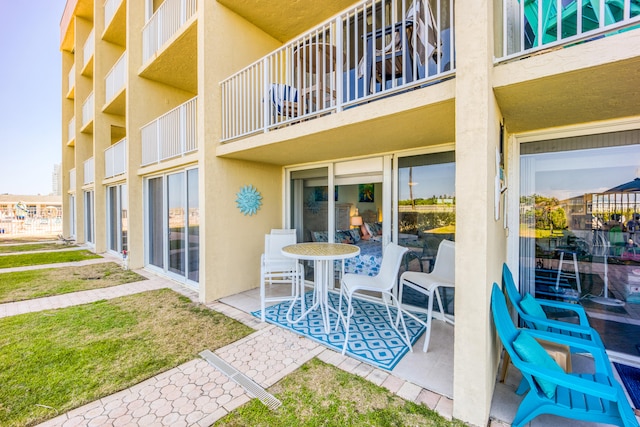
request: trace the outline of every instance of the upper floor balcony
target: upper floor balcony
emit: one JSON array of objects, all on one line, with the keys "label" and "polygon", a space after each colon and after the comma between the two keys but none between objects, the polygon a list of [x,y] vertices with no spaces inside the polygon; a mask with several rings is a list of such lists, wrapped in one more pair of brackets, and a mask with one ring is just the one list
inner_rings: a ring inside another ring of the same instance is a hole
[{"label": "upper floor balcony", "polygon": [[94,116],[94,92],[91,92],[87,98],[84,102],[82,106],[82,126],[81,128],[82,132],[92,133],[93,127],[92,127]]},{"label": "upper floor balcony", "polygon": [[126,171],[127,140],[124,138],[105,150],[105,179],[114,177],[125,173]]},{"label": "upper floor balcony", "polygon": [[76,189],[76,169],[74,168],[70,170],[69,171],[69,192],[74,192]]},{"label": "upper floor balcony", "polygon": [[68,99],[74,99],[75,95],[75,67],[72,66],[68,74],[67,83],[68,81],[68,87],[66,97]]},{"label": "upper floor balcony", "polygon": [[119,45],[125,48],[126,44],[126,4],[124,0],[106,0],[104,3],[104,31],[102,35],[102,39]]},{"label": "upper floor balcony", "polygon": [[92,29],[87,38],[83,47],[83,63],[82,74],[86,76],[93,76],[93,62],[95,50],[95,31]]},{"label": "upper floor balcony", "polygon": [[300,123],[309,119],[343,111],[381,98],[434,84],[453,76],[455,70],[453,0],[366,0],[315,27],[221,82],[222,102],[222,141],[226,142]]},{"label": "upper floor balcony", "polygon": [[75,140],[75,132],[76,134],[75,127],[76,124],[75,117],[74,115],[68,123],[68,132],[67,145],[72,146]]},{"label": "upper floor balcony", "polygon": [[196,107],[197,97],[195,97],[173,109],[141,128],[142,148],[142,166],[152,165],[169,159],[186,155],[198,149],[196,120],[197,114]]},{"label": "upper floor balcony", "polygon": [[94,157],[92,157],[83,162],[83,167],[84,177],[83,184],[86,185],[93,183],[94,183],[95,179]]},{"label": "upper floor balcony", "polygon": [[535,53],[542,50],[553,49],[626,31],[640,24],[640,0],[502,0],[502,10],[495,11],[502,14],[502,38],[497,61],[500,62]]},{"label": "upper floor balcony", "polygon": [[103,111],[113,114],[125,115],[125,93],[127,74],[127,53],[124,52],[105,77],[105,88],[106,104]]}]

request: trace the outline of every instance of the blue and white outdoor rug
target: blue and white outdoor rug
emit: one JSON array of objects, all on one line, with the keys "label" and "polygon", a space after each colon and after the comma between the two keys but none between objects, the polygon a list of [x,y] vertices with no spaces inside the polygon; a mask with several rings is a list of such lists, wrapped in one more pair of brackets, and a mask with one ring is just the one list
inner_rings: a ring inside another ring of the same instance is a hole
[{"label": "blue and white outdoor rug", "polygon": [[[377,303],[354,298],[354,314],[351,321],[350,330],[350,336],[347,351],[348,355],[385,370],[391,371],[410,349],[389,323],[388,316],[384,305]],[[344,341],[344,325],[341,323],[336,332],[335,327],[338,315],[330,311],[331,330],[327,335],[320,310],[311,311],[306,318],[296,323],[292,324],[287,321],[286,315],[291,303],[287,301],[265,309],[265,317],[267,321],[311,339],[337,351],[341,353]],[[414,344],[426,329],[424,325],[405,315],[404,316],[411,343]],[[329,291],[329,302],[331,306],[337,309],[340,295]],[[304,297],[308,308],[312,304],[313,292],[307,292]],[[292,309],[292,318],[298,318],[300,314],[300,303]],[[259,318],[262,311],[258,310],[251,314]],[[426,314],[418,314],[422,319],[426,320]],[[394,319],[396,312],[395,308],[391,308]],[[343,303],[343,311],[347,309]],[[402,327],[398,325],[401,332]]]}]

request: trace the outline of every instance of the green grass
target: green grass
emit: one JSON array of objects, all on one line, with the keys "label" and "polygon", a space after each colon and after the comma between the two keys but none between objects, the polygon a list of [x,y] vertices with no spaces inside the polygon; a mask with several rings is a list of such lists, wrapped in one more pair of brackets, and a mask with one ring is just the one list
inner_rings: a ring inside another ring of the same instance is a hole
[{"label": "green grass", "polygon": [[324,363],[317,359],[312,359],[298,370],[289,375],[268,390],[284,404],[275,411],[271,411],[258,400],[254,399],[217,422],[215,426],[362,426],[465,426],[459,421],[448,421],[426,406],[407,401],[364,379]]},{"label": "green grass", "polygon": [[63,245],[56,243],[32,243],[34,244],[14,245],[0,245],[0,253],[24,252],[27,251],[50,250],[56,250],[69,248],[74,246],[68,245]]},{"label": "green grass", "polygon": [[194,358],[204,349],[215,349],[236,341],[252,332],[250,328],[219,313],[210,310],[168,289],[164,289],[75,307],[21,315],[0,319],[0,426],[21,426],[34,424],[133,385]]},{"label": "green grass", "polygon": [[0,274],[0,303],[19,301],[86,290],[108,287],[142,280],[146,280],[146,278],[130,270],[125,270],[117,263],[110,262],[77,267],[70,267],[34,270],[6,273]]},{"label": "green grass", "polygon": [[26,266],[80,261],[97,258],[101,258],[102,257],[87,250],[76,250],[78,251],[54,252],[48,252],[29,254],[8,255],[0,256],[0,268],[6,268]]}]

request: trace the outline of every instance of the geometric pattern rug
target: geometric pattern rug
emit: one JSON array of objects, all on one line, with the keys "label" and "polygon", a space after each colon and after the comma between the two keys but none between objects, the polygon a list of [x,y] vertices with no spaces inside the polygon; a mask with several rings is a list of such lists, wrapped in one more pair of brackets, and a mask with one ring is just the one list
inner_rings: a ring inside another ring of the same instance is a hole
[{"label": "geometric pattern rug", "polygon": [[640,409],[640,369],[617,363],[613,362],[614,366],[615,366],[630,397],[636,409]]},{"label": "geometric pattern rug", "polygon": [[[390,324],[384,304],[354,298],[353,302],[354,312],[351,322],[349,340],[346,353],[350,356],[390,372],[410,349]],[[325,332],[323,320],[319,310],[312,311],[305,318],[293,324],[287,322],[286,315],[291,303],[287,301],[265,308],[265,317],[268,322],[309,338],[339,352],[342,351],[345,336],[343,323],[335,328],[338,317],[336,313],[329,311],[331,328],[329,334]],[[426,330],[425,326],[406,315],[403,315],[412,346],[418,340],[422,333]],[[337,310],[339,302],[339,294],[329,291],[329,304]],[[306,292],[305,297],[306,308],[312,304],[313,292]],[[300,303],[293,306],[292,317],[297,318],[300,314]],[[251,314],[259,318],[262,311],[258,310]],[[426,321],[426,314],[415,314],[420,318]],[[390,306],[391,313],[395,318],[396,310]]]}]

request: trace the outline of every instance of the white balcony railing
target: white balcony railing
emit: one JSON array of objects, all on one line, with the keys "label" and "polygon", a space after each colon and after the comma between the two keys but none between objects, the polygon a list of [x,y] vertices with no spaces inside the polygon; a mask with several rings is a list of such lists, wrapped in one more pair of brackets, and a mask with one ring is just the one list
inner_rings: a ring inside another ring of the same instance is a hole
[{"label": "white balcony railing", "polygon": [[75,191],[76,189],[76,169],[74,168],[69,171],[69,191]]},{"label": "white balcony railing", "polygon": [[106,99],[107,103],[111,101],[125,86],[126,82],[127,60],[127,53],[124,52],[108,73],[105,79],[106,91]]},{"label": "white balcony railing", "polygon": [[636,0],[520,0],[503,0],[502,8],[502,39],[501,56],[497,61],[508,60],[540,50],[602,36],[604,34],[624,31],[631,26],[640,24],[640,2]]},{"label": "white balcony railing", "polygon": [[126,152],[127,142],[126,138],[124,138],[105,150],[105,178],[109,178],[126,173]]},{"label": "white balcony railing", "polygon": [[94,92],[92,91],[85,101],[82,106],[82,126],[83,128],[87,125],[93,120],[94,116]]},{"label": "white balcony railing", "polygon": [[452,75],[455,68],[454,57],[454,27],[453,16],[454,0],[366,0],[320,25],[242,70],[221,83],[222,97],[222,137],[223,141],[269,130],[287,123],[299,122],[301,118],[322,115],[380,97],[432,83]]},{"label": "white balcony railing", "polygon": [[124,0],[106,0],[104,4],[104,25],[106,29],[109,26],[118,8],[123,1]]},{"label": "white balcony railing", "polygon": [[181,27],[181,26],[195,14],[197,10],[197,0],[165,0],[143,28],[143,64],[147,62],[150,58],[160,50],[163,46]]},{"label": "white balcony railing", "polygon": [[83,48],[83,66],[86,66],[91,58],[94,54],[95,47],[95,43],[94,30],[92,30],[88,36]]},{"label": "white balcony railing", "polygon": [[95,157],[91,157],[83,163],[84,171],[84,177],[83,184],[85,185],[93,183],[95,179],[94,158]]},{"label": "white balcony railing", "polygon": [[141,128],[142,146],[142,166],[160,162],[170,158],[181,156],[197,150],[196,106],[197,96],[168,112],[162,116]]},{"label": "white balcony railing", "polygon": [[72,67],[68,74],[68,91],[66,92],[70,92],[75,86],[75,67]]},{"label": "white balcony railing", "polygon": [[68,142],[73,141],[75,138],[75,116],[69,121],[68,126]]}]

